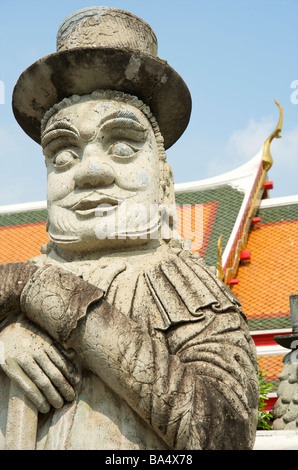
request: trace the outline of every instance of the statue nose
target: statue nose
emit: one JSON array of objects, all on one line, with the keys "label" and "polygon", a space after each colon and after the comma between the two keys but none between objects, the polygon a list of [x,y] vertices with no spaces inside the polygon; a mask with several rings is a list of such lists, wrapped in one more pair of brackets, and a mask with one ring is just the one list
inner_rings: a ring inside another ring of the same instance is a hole
[{"label": "statue nose", "polygon": [[77,186],[81,188],[99,187],[103,187],[111,185],[115,180],[115,176],[114,171],[108,164],[96,162],[91,160],[86,163],[82,164],[77,170],[74,177]]}]

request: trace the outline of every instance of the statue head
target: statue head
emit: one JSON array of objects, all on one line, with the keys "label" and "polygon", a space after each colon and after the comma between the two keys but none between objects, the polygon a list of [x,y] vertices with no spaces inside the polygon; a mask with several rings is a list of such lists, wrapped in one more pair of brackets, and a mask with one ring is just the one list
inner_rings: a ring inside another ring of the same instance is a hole
[{"label": "statue head", "polygon": [[[81,10],[68,17],[60,26],[57,37],[57,52],[40,60],[27,69],[20,77],[14,91],[13,106],[16,119],[28,135],[42,145],[48,172],[48,230],[51,241],[63,250],[94,252],[98,250],[148,244],[161,240],[162,216],[171,219],[168,208],[172,211],[174,200],[172,171],[166,160],[165,152],[183,133],[189,120],[191,105],[190,95],[187,87],[181,78],[168,64],[157,57],[157,39],[150,26],[138,17],[124,11],[106,7],[94,7]],[[162,238],[171,237],[170,232]]]},{"label": "statue head", "polygon": [[173,181],[171,169],[167,162],[162,138],[158,125],[149,108],[136,97],[115,91],[100,90],[84,96],[75,95],[57,104],[46,113],[42,123],[42,135],[41,142],[46,161],[48,177],[47,199],[48,203],[48,231],[51,240],[63,249],[90,251],[110,248],[143,245],[161,238],[162,214],[166,224],[163,229],[165,237],[170,236],[169,228],[172,214],[168,212],[166,219],[165,214],[167,208],[172,209],[174,204]]}]

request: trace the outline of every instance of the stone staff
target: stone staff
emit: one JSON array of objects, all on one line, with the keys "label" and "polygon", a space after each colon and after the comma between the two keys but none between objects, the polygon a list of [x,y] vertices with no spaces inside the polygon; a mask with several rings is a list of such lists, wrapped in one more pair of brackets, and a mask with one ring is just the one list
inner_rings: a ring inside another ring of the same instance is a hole
[{"label": "stone staff", "polygon": [[14,381],[11,381],[9,403],[7,420],[6,431],[5,450],[35,450],[38,419],[38,410],[20,389]]},{"label": "stone staff", "polygon": [[[5,446],[5,450],[35,450],[38,418],[38,410],[20,389],[16,381],[11,379],[9,402],[7,416]],[[0,273],[1,284],[0,299],[1,317],[5,318],[8,313],[11,315],[18,313],[20,308],[19,303],[19,297],[22,290],[27,281],[36,268],[22,263],[11,263],[1,266]],[[2,367],[9,366],[12,374],[15,366],[10,359],[6,359],[6,364]]]}]

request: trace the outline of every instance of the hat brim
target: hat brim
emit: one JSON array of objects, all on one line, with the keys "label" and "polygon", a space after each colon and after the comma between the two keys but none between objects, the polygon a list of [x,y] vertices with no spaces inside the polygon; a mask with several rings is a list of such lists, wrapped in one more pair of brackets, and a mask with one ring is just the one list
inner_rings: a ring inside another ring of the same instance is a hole
[{"label": "hat brim", "polygon": [[[294,349],[298,346],[296,346],[298,339],[298,335],[297,333],[295,334],[290,334],[280,335],[274,336],[274,340],[280,345],[285,348],[290,349]],[[295,340],[295,344],[294,342]]]},{"label": "hat brim", "polygon": [[51,54],[36,62],[23,72],[14,88],[12,104],[15,117],[17,121],[26,133],[36,142],[40,144],[40,127],[41,121],[46,111],[59,101],[74,94],[82,95],[91,93],[98,89],[108,89],[121,91],[136,96],[149,106],[157,121],[164,139],[166,149],[172,146],[179,138],[187,127],[191,111],[191,97],[187,86],[179,74],[164,60],[126,49],[104,48],[78,48]]}]

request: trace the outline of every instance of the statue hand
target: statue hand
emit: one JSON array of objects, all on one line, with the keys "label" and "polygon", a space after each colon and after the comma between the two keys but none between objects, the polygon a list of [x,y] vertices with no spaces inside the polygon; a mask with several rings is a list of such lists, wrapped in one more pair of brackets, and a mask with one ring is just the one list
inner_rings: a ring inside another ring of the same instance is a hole
[{"label": "statue hand", "polygon": [[4,357],[5,361],[0,366],[7,376],[17,384],[23,392],[32,402],[40,412],[45,413],[49,412],[51,405],[55,408],[61,408],[65,401],[71,402],[75,397],[74,386],[80,381],[73,365],[58,349],[50,338],[39,330],[34,327],[32,323],[26,320],[22,320],[6,327],[0,334],[0,339],[3,343],[4,347]]}]

